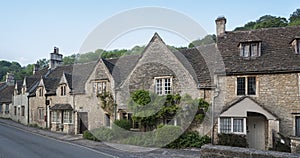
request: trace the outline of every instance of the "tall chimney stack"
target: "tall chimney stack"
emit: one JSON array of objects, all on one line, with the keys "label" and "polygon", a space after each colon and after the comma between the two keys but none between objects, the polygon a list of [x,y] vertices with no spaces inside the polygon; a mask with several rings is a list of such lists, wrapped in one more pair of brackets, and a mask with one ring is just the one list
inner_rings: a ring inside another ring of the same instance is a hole
[{"label": "tall chimney stack", "polygon": [[38,64],[34,64],[33,73],[34,75],[38,70],[39,72],[39,65]]},{"label": "tall chimney stack", "polygon": [[223,36],[225,34],[226,28],[226,18],[223,16],[218,17],[215,21],[216,23],[216,32],[217,36]]},{"label": "tall chimney stack", "polygon": [[14,74],[12,73],[7,72],[6,77],[6,81],[7,85],[12,86],[10,85],[14,85],[15,80],[14,79]]},{"label": "tall chimney stack", "polygon": [[63,55],[61,54],[59,54],[59,48],[55,47],[54,46],[54,50],[53,53],[50,53],[50,69],[53,69],[57,67],[58,66],[62,65],[63,63]]}]

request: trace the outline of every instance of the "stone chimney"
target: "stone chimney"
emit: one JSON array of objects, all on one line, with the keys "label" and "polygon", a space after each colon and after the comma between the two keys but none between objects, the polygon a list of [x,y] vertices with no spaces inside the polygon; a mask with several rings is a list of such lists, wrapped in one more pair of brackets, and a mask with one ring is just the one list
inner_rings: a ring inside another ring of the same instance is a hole
[{"label": "stone chimney", "polygon": [[57,67],[58,66],[62,65],[63,63],[63,55],[61,54],[59,54],[59,48],[55,47],[54,46],[54,50],[53,53],[50,53],[50,69],[53,69]]},{"label": "stone chimney", "polygon": [[33,73],[34,75],[38,70],[39,72],[39,65],[38,64],[34,64]]},{"label": "stone chimney", "polygon": [[223,16],[218,17],[215,21],[216,23],[216,32],[217,36],[223,36],[225,34],[226,28],[226,18]]},{"label": "stone chimney", "polygon": [[14,74],[12,73],[7,72],[6,77],[6,82],[9,86],[14,85],[15,80],[14,79]]}]

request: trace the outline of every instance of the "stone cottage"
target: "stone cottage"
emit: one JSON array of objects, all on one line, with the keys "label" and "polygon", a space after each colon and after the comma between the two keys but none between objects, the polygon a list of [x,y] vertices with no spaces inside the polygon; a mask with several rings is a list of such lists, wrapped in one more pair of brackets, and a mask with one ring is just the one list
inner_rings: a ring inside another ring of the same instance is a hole
[{"label": "stone cottage", "polygon": [[104,59],[100,59],[97,61],[86,63],[70,65],[62,65],[62,54],[60,54],[58,48],[54,48],[54,52],[50,54],[50,67],[45,75],[41,75],[28,96],[29,100],[29,112],[30,124],[36,124],[40,127],[71,134],[76,134],[83,133],[83,131],[93,129],[102,126],[110,126],[110,118],[111,114],[102,109],[101,95],[107,95],[107,97],[113,97],[111,90],[113,80],[110,74],[110,63]]},{"label": "stone cottage", "polygon": [[[200,52],[205,50],[196,48],[188,49],[175,50],[166,45],[159,35],[155,33],[151,40],[140,55],[131,55],[122,57],[113,63],[114,67],[112,74],[113,78],[115,81],[116,102],[118,106],[116,111],[118,119],[128,119],[131,121],[132,112],[127,105],[131,93],[137,90],[147,90],[159,95],[178,94],[182,96],[186,94],[190,95],[193,98],[203,98],[210,102],[210,93],[212,88],[211,81],[211,76],[209,70],[205,63],[205,61]],[[171,123],[176,126],[180,120],[173,120],[173,118],[162,123]],[[138,123],[132,122],[133,128],[139,128]],[[216,51],[215,45],[210,45],[212,50]]]},{"label": "stone cottage", "polygon": [[23,81],[16,81],[14,89],[13,98],[13,105],[14,113],[11,114],[11,119],[15,121],[19,122],[26,125],[30,123],[29,111],[29,101],[28,99],[29,95],[34,89],[37,85],[37,83],[42,76],[46,75],[47,71],[48,73],[48,69],[47,67],[45,68],[39,69],[38,65],[36,65],[34,66],[33,75],[29,76],[30,77],[25,77]]},{"label": "stone cottage", "polygon": [[299,80],[300,64],[300,53],[299,55],[300,42],[299,38],[300,30],[299,26],[292,27],[272,28],[247,31],[225,31],[226,19],[222,17],[216,20],[217,30],[217,46],[222,56],[225,67],[225,74],[219,74],[215,72],[216,80],[214,81],[217,88],[215,102],[215,109],[220,112],[216,124],[215,133],[231,133],[245,135],[249,143],[249,147],[261,149],[268,149],[273,147],[274,140],[274,136],[279,133],[287,137],[296,138],[300,133],[300,119],[299,115],[300,105],[299,91],[300,84]]},{"label": "stone cottage", "polygon": [[15,81],[14,79],[14,75],[10,73],[7,73],[6,77],[6,81],[0,83],[0,118],[10,118],[12,113],[14,109],[15,110],[12,105],[13,101],[12,98],[14,91],[14,85]]}]

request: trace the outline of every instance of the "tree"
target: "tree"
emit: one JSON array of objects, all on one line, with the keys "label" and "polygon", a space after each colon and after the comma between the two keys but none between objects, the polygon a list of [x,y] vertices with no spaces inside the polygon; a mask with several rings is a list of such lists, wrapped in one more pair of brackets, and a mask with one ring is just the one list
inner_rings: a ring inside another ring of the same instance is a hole
[{"label": "tree", "polygon": [[49,62],[50,61],[45,58],[41,59],[39,59],[36,63],[40,68],[44,68],[48,66]]},{"label": "tree", "polygon": [[253,21],[249,22],[242,27],[239,27],[235,28],[235,32],[236,31],[253,30],[256,29],[265,28],[280,27],[284,27],[288,25],[288,21],[283,17],[279,17],[268,15],[264,15],[254,22]]},{"label": "tree", "polygon": [[254,24],[254,29],[266,28],[277,27],[284,27],[288,25],[288,20],[287,22],[286,18],[282,17],[277,17],[269,15],[267,15],[260,17],[256,22],[255,26]]},{"label": "tree", "polygon": [[204,38],[197,40],[194,41],[189,44],[188,47],[191,48],[198,46],[204,45],[211,44],[216,42],[216,35],[214,34],[210,35],[206,35]]},{"label": "tree", "polygon": [[298,9],[295,11],[291,14],[290,13],[289,22],[289,26],[293,26],[300,25],[300,9]]},{"label": "tree", "polygon": [[66,65],[74,64],[76,60],[76,58],[80,55],[78,54],[72,54],[74,55],[64,57],[63,60],[63,64]]}]

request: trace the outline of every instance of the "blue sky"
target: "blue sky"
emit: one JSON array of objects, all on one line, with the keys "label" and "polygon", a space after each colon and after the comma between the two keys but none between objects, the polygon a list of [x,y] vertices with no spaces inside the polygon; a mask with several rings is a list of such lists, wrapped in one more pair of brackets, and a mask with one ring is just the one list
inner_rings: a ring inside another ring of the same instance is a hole
[{"label": "blue sky", "polygon": [[[200,24],[207,33],[215,33],[215,20],[218,16],[222,15],[227,18],[227,30],[231,30],[248,22],[255,20],[261,16],[268,14],[278,16],[282,16],[288,18],[290,14],[298,8],[300,8],[299,0],[269,1],[254,0],[245,2],[235,0],[229,1],[216,1],[212,0],[208,1],[190,0],[115,0],[108,1],[90,0],[83,1],[75,0],[66,0],[62,1],[56,0],[48,1],[28,0],[24,1],[20,0],[10,0],[1,2],[0,7],[0,18],[1,22],[0,29],[0,60],[16,61],[24,65],[32,63],[41,58],[49,58],[49,54],[52,50],[54,46],[58,46],[64,55],[68,55],[73,54],[79,51],[82,44],[88,36],[97,26],[113,16],[123,11],[141,7],[145,7],[150,6],[168,8],[184,14]],[[183,40],[170,33],[153,29],[144,30],[134,31],[125,35],[118,39],[106,49],[125,48],[130,48],[136,45],[140,45],[147,44],[154,32],[158,32],[167,44],[178,46],[187,46],[189,41]],[[125,20],[119,23],[127,22],[129,21]]]}]

